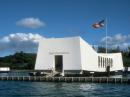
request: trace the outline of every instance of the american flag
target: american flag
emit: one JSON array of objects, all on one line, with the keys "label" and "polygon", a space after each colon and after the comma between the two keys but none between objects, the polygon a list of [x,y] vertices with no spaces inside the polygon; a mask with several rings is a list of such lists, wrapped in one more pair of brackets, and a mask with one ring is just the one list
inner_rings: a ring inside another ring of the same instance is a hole
[{"label": "american flag", "polygon": [[105,20],[102,20],[102,21],[94,23],[92,26],[94,28],[99,28],[104,27],[105,23],[104,25]]}]

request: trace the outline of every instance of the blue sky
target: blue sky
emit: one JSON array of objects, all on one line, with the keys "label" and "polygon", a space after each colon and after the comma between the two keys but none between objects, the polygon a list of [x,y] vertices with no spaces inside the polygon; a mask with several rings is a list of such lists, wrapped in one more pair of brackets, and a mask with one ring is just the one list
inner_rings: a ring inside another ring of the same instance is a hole
[{"label": "blue sky", "polygon": [[[1,37],[0,43],[1,47],[0,48],[0,56],[3,56],[14,53],[14,52],[22,50],[28,52],[36,52],[37,48],[37,39],[44,37],[48,38],[53,37],[59,37],[76,36],[80,36],[89,43],[93,45],[103,45],[104,41],[105,41],[104,36],[105,38],[105,27],[104,27],[100,29],[94,29],[92,28],[92,24],[99,21],[105,19],[107,16],[108,24],[107,22],[108,28],[108,41],[109,46],[113,47],[120,46],[124,48],[122,49],[126,49],[130,44],[129,45],[130,39],[130,0],[0,0],[0,39]],[[27,49],[25,46],[21,46],[21,45],[26,44]],[[30,46],[31,48],[28,47]]]}]

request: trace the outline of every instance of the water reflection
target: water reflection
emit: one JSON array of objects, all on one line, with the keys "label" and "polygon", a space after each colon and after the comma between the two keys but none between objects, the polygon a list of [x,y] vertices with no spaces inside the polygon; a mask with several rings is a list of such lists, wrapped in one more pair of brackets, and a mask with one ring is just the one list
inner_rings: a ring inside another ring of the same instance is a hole
[{"label": "water reflection", "polygon": [[82,83],[61,83],[43,82],[26,82],[8,81],[0,81],[0,91],[1,97],[129,97],[130,95],[129,91],[130,89],[129,85],[113,84],[100,84]]},{"label": "water reflection", "polygon": [[84,91],[91,91],[97,88],[97,85],[93,84],[81,84],[80,87],[81,90]]}]

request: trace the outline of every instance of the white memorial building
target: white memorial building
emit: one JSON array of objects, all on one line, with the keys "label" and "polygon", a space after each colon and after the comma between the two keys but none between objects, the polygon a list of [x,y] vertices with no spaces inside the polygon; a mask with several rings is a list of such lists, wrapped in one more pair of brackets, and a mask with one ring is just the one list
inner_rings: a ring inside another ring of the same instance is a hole
[{"label": "white memorial building", "polygon": [[46,39],[46,38],[40,40],[37,55],[35,67],[35,70],[42,70],[46,72],[51,71],[56,71],[62,73],[63,75],[66,74],[70,73],[75,74],[81,74],[84,72],[102,72],[102,73],[107,71],[108,66],[109,67],[109,71],[111,72],[123,70],[122,54],[120,53],[98,53],[84,40],[80,37],[69,37],[65,38],[50,38]]}]

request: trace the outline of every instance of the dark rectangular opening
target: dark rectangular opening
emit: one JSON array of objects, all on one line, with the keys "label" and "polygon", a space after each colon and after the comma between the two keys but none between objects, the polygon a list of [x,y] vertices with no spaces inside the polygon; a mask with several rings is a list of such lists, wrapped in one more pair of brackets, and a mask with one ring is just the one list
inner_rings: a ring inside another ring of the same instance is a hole
[{"label": "dark rectangular opening", "polygon": [[55,70],[59,72],[62,72],[63,68],[63,56],[61,55],[55,55]]}]

